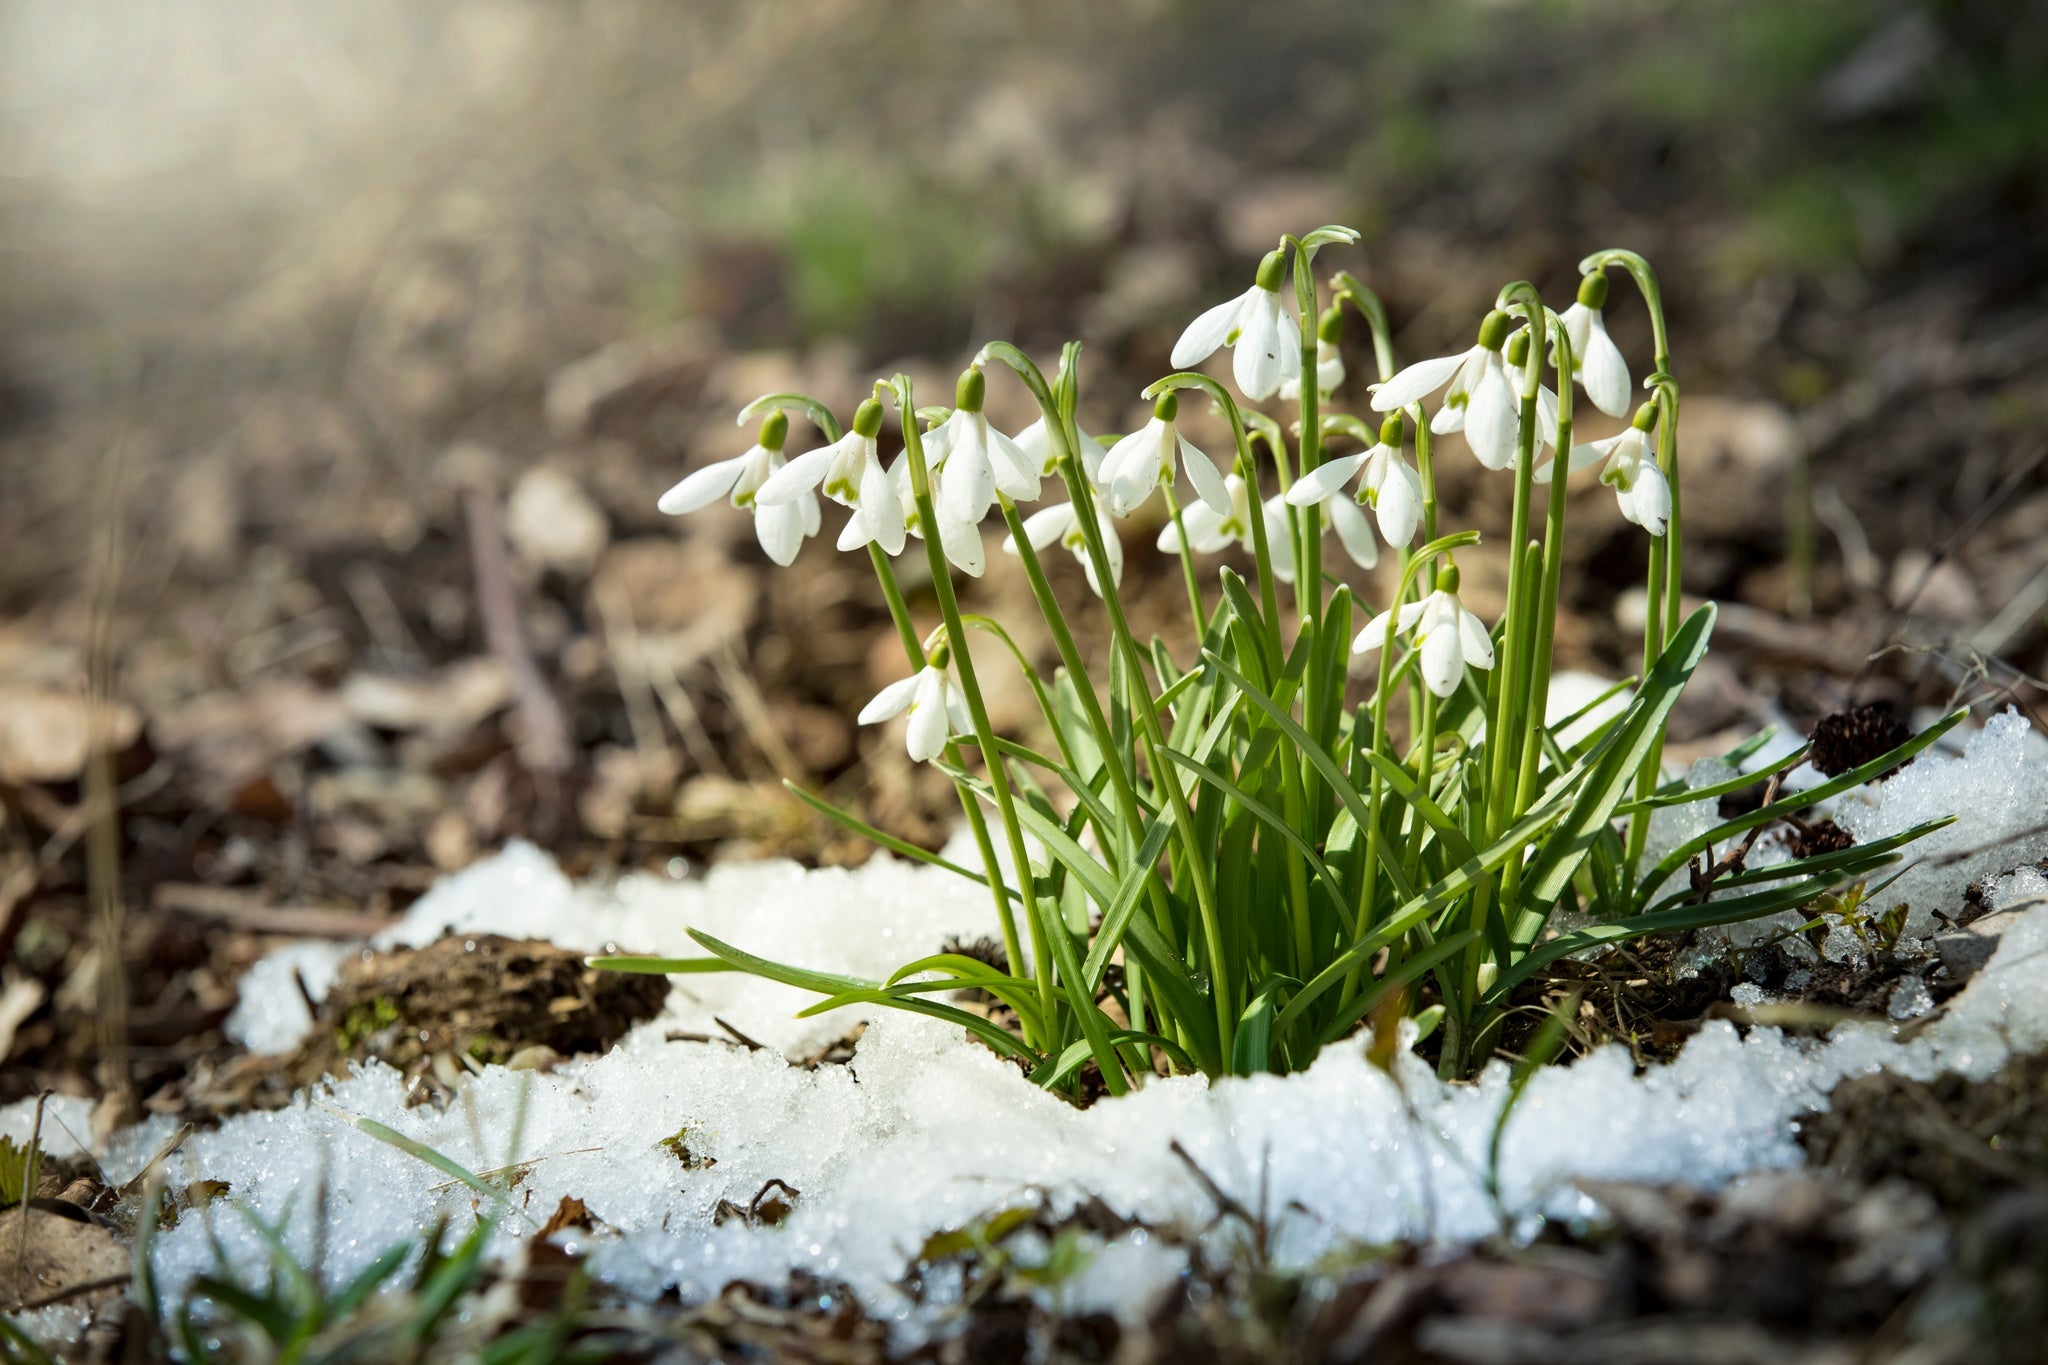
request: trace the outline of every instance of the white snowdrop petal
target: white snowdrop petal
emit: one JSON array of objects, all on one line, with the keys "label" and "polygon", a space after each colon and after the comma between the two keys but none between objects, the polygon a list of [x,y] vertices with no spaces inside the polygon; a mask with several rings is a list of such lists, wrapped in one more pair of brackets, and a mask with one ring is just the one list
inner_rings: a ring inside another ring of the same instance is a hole
[{"label": "white snowdrop petal", "polygon": [[771,505],[795,501],[818,486],[826,476],[836,452],[834,446],[825,446],[796,456],[766,480],[756,494],[756,505]]},{"label": "white snowdrop petal", "polygon": [[945,688],[945,712],[954,734],[972,734],[975,728],[964,690],[948,678]]},{"label": "white snowdrop petal", "polygon": [[1446,698],[1456,691],[1463,677],[1465,662],[1460,645],[1460,631],[1440,628],[1428,632],[1421,644],[1420,670],[1425,684],[1438,698]]},{"label": "white snowdrop petal", "polygon": [[1478,669],[1489,669],[1493,666],[1495,657],[1490,634],[1482,620],[1460,604],[1457,608],[1457,632],[1464,662]]},{"label": "white snowdrop petal", "polygon": [[1646,460],[1641,467],[1632,496],[1634,515],[1630,518],[1654,536],[1663,535],[1666,531],[1671,509],[1669,486],[1660,468],[1653,462]]},{"label": "white snowdrop petal", "polygon": [[1368,653],[1391,643],[1397,629],[1395,615],[1383,613],[1369,621],[1354,638],[1352,652],[1356,654]]},{"label": "white snowdrop petal", "polygon": [[758,508],[755,515],[756,537],[764,551],[778,566],[787,567],[793,562],[805,536],[803,507],[796,502]]},{"label": "white snowdrop petal", "polygon": [[[849,517],[836,541],[836,548],[842,552],[849,552],[863,547],[873,542],[875,538],[872,531],[872,524],[868,516],[856,509]],[[763,513],[771,509],[761,508]]]},{"label": "white snowdrop petal", "polygon": [[1381,534],[1390,545],[1401,546],[1411,543],[1420,525],[1422,492],[1418,471],[1402,461],[1390,461],[1389,473],[1379,490],[1376,510]]},{"label": "white snowdrop petal", "polygon": [[659,511],[673,516],[699,510],[727,496],[744,472],[748,456],[743,455],[708,465],[692,473],[662,495],[657,505]]},{"label": "white snowdrop petal", "polygon": [[1378,546],[1369,522],[1356,503],[1346,499],[1335,499],[1326,506],[1325,513],[1340,542],[1355,564],[1364,569],[1376,568],[1379,555]]},{"label": "white snowdrop petal", "polygon": [[1398,632],[1405,633],[1414,630],[1431,606],[1437,594],[1432,595],[1419,602],[1406,603],[1401,606],[1398,613]]},{"label": "white snowdrop petal", "polygon": [[1375,411],[1386,413],[1423,399],[1446,385],[1465,363],[1467,353],[1415,362],[1374,388],[1371,406]]},{"label": "white snowdrop petal", "polygon": [[1287,491],[1285,499],[1289,504],[1299,507],[1320,503],[1338,493],[1364,465],[1369,457],[1366,452],[1327,461],[1316,468],[1302,475]]},{"label": "white snowdrop petal", "polygon": [[911,704],[923,675],[921,671],[890,684],[876,694],[858,714],[856,723],[864,725],[878,723],[898,715]]},{"label": "white snowdrop petal", "polygon": [[1190,323],[1176,342],[1171,355],[1171,364],[1177,369],[1186,369],[1201,362],[1223,345],[1237,321],[1238,313],[1248,296],[1240,295],[1206,310]]},{"label": "white snowdrop petal", "polygon": [[948,561],[971,577],[980,577],[985,569],[985,549],[979,525],[957,521],[940,511],[938,518],[941,545]]},{"label": "white snowdrop petal", "polygon": [[1028,501],[1038,498],[1041,484],[1040,462],[1030,456],[1011,438],[991,427],[986,430],[992,460],[995,486],[1014,501]]},{"label": "white snowdrop petal", "polygon": [[1502,369],[1497,365],[1489,365],[1470,399],[1465,428],[1467,442],[1484,467],[1496,471],[1509,467],[1515,458],[1518,422],[1516,403]]},{"label": "white snowdrop petal", "polygon": [[1632,394],[1630,375],[1625,359],[1607,332],[1602,314],[1591,311],[1585,337],[1573,337],[1580,365],[1580,379],[1588,396],[1597,408],[1611,416],[1620,417],[1627,415]]},{"label": "white snowdrop petal", "polygon": [[1225,477],[1207,455],[1182,436],[1178,438],[1182,463],[1196,492],[1203,502],[1220,514],[1227,516],[1232,509],[1232,500]]}]

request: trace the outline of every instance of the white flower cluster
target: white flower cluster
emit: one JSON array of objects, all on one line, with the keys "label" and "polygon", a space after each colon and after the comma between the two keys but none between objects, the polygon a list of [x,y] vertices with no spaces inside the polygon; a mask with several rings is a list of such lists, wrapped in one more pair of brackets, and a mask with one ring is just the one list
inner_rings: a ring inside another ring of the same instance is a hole
[{"label": "white flower cluster", "polygon": [[[1325,460],[1262,500],[1245,462],[1223,468],[1180,431],[1176,392],[1160,392],[1147,424],[1108,445],[1080,432],[1077,466],[1093,500],[1095,529],[1113,583],[1101,583],[1083,515],[1072,502],[1042,508],[1018,524],[1034,552],[1059,544],[1076,555],[1098,597],[1121,582],[1125,554],[1115,523],[1138,510],[1162,484],[1186,492],[1156,543],[1166,553],[1217,553],[1237,544],[1249,550],[1262,530],[1274,578],[1295,582],[1297,512],[1312,506],[1354,563],[1371,570],[1381,558],[1372,523],[1387,544],[1405,550],[1425,527],[1425,479],[1405,453],[1405,412],[1441,394],[1428,428],[1435,435],[1460,433],[1486,470],[1515,466],[1521,406],[1517,388],[1533,341],[1528,326],[1497,310],[1483,320],[1470,350],[1409,365],[1371,388],[1370,408],[1384,416],[1378,441],[1363,451]],[[949,564],[975,578],[987,567],[980,525],[1001,496],[1011,504],[1033,501],[1056,470],[1056,449],[1042,417],[1012,437],[991,424],[984,410],[985,382],[978,363],[960,376],[953,408],[921,436],[935,526],[924,525],[906,451],[885,466],[878,449],[883,406],[872,398],[858,405],[851,428],[829,444],[785,460],[788,418],[771,409],[747,452],[695,471],[660,499],[664,513],[692,512],[723,498],[753,513],[759,542],[774,563],[785,566],[821,527],[819,494],[851,510],[837,547],[901,554],[909,538],[935,534]],[[1280,291],[1289,255],[1278,249],[1263,258],[1251,288],[1195,317],[1172,348],[1172,364],[1185,371],[1230,348],[1236,387],[1251,401],[1301,399],[1304,327]],[[1354,641],[1354,653],[1376,650],[1398,633],[1411,637],[1430,691],[1448,697],[1469,667],[1490,669],[1494,651],[1486,626],[1456,599],[1456,566],[1447,565],[1426,597],[1374,618]],[[1664,533],[1672,500],[1651,439],[1659,409],[1649,402],[1621,435],[1571,449],[1570,471],[1604,460],[1601,480],[1614,488],[1624,515],[1656,536]],[[914,759],[934,758],[966,718],[943,644],[920,672],[888,687],[860,714],[864,724],[910,713],[909,749]],[[1630,371],[1604,326],[1606,276],[1587,274],[1574,304],[1558,317],[1571,343],[1573,376],[1600,410],[1621,416],[1629,401]],[[1327,401],[1345,382],[1340,313],[1334,306],[1316,323],[1314,378],[1319,398]],[[1537,389],[1534,482],[1550,482],[1559,432],[1559,397],[1547,384]],[[1020,554],[1014,533],[1002,542],[1005,553]]]}]

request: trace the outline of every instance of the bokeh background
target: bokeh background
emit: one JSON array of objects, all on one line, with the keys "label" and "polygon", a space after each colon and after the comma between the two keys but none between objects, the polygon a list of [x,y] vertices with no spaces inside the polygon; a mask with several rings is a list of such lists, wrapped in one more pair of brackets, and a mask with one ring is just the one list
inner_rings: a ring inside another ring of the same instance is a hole
[{"label": "bokeh background", "polygon": [[[1612,244],[1641,249],[1663,273],[1684,405],[1689,591],[1730,606],[1680,729],[1693,739],[1880,696],[1903,705],[2040,700],[2048,593],[2048,7],[2025,0],[1461,0],[1246,5],[1224,0],[958,0],[618,3],[13,0],[0,5],[0,1052],[0,1100],[49,1084],[76,1090],[116,1046],[139,1103],[175,1107],[217,1059],[236,971],[278,933],[360,933],[484,850],[532,837],[581,874],[765,851],[831,862],[866,854],[785,794],[784,778],[823,790],[909,838],[943,839],[951,793],[851,716],[901,665],[863,559],[812,541],[792,570],[769,566],[738,512],[665,520],[653,500],[687,469],[745,446],[731,414],[759,391],[801,386],[847,409],[875,376],[906,368],[935,396],[981,340],[1007,336],[1044,357],[1084,340],[1084,415],[1093,430],[1128,430],[1186,319],[1242,285],[1279,232],[1343,221],[1364,231],[1359,249],[1324,255],[1384,294],[1405,360],[1461,348],[1499,285],[1526,276],[1562,307],[1583,253]],[[1565,663],[1628,673],[1644,542],[1594,488],[1577,495]],[[1507,514],[1453,441],[1442,458],[1454,521],[1504,531]],[[1180,580],[1128,527],[1140,616],[1170,631]],[[995,557],[973,600],[1022,623],[1031,613],[1019,577]],[[1611,325],[1641,373],[1649,340],[1641,307],[1618,285]],[[1480,554],[1465,568],[1477,607],[1497,603],[1500,573]],[[997,378],[991,410],[1021,426],[1021,395]],[[1017,694],[996,697],[999,723],[1029,724]],[[1351,403],[1371,360],[1353,329]],[[83,1027],[125,996],[121,1029]]]}]

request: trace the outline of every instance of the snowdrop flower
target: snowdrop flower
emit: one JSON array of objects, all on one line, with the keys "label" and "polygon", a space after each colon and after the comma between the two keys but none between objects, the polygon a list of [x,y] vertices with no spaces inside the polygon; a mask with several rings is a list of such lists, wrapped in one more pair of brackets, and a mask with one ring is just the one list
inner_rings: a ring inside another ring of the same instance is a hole
[{"label": "snowdrop flower", "polygon": [[877,439],[883,416],[881,404],[870,397],[857,407],[851,429],[835,443],[796,457],[769,476],[756,493],[756,502],[769,506],[795,502],[817,489],[833,500],[855,510],[856,518],[864,520],[869,537],[892,555],[900,553],[904,543],[904,533],[878,452]]},{"label": "snowdrop flower", "polygon": [[1124,517],[1145,501],[1162,479],[1172,481],[1176,452],[1199,498],[1220,517],[1231,513],[1231,496],[1224,477],[1210,458],[1177,432],[1178,396],[1169,390],[1154,401],[1154,416],[1143,428],[1119,440],[1109,452],[1100,470],[1111,514]]},{"label": "snowdrop flower", "polygon": [[[1600,481],[1614,488],[1623,515],[1655,537],[1665,534],[1671,511],[1670,488],[1649,441],[1658,417],[1657,405],[1653,402],[1641,404],[1628,428],[1616,436],[1574,447],[1570,453],[1569,468],[1573,472],[1605,459]],[[1534,471],[1534,482],[1549,483],[1554,471],[1554,462],[1547,462]]]},{"label": "snowdrop flower", "polygon": [[[1103,592],[1077,510],[1071,502],[1044,508],[1023,521],[1023,528],[1027,540],[1035,551],[1043,551],[1057,541],[1074,554],[1084,568],[1089,586],[1099,598]],[[1123,549],[1113,521],[1098,503],[1096,515],[1113,582],[1120,585],[1123,568]],[[1014,535],[1005,538],[1002,548],[1006,554],[1019,554]]]},{"label": "snowdrop flower", "polygon": [[1381,413],[1395,412],[1448,386],[1443,403],[1430,424],[1432,432],[1440,435],[1462,431],[1478,459],[1489,470],[1505,469],[1514,461],[1519,407],[1501,354],[1512,319],[1498,310],[1489,313],[1480,325],[1476,345],[1460,354],[1416,362],[1373,388],[1372,408]]},{"label": "snowdrop flower", "polygon": [[757,537],[763,549],[778,566],[791,565],[804,539],[819,532],[821,521],[817,495],[807,492],[788,502],[764,506],[758,499],[759,491],[774,473],[785,466],[781,451],[788,432],[788,418],[778,409],[764,418],[756,443],[739,456],[710,464],[691,474],[663,495],[657,505],[664,514],[679,515],[699,510],[722,498],[729,498],[732,506],[753,512]]},{"label": "snowdrop flower", "polygon": [[[1177,555],[1181,548],[1181,529],[1185,526],[1188,548],[1199,553],[1217,553],[1236,543],[1249,553],[1254,551],[1255,543],[1250,515],[1250,494],[1244,479],[1233,473],[1225,480],[1232,499],[1232,512],[1220,516],[1204,502],[1184,508],[1179,523],[1165,526],[1156,543],[1160,551]],[[1262,503],[1260,513],[1264,520],[1269,558],[1276,579],[1291,584],[1295,577],[1292,540],[1285,499],[1276,495]],[[1335,504],[1324,531],[1334,530],[1349,555],[1362,567],[1371,568],[1377,563],[1377,548],[1369,525],[1354,504]]]},{"label": "snowdrop flower", "polygon": [[863,725],[879,723],[907,713],[906,749],[913,762],[927,762],[942,754],[952,733],[970,733],[974,728],[963,690],[952,679],[947,669],[951,651],[943,644],[929,654],[926,666],[914,675],[888,685],[863,708],[856,720]]},{"label": "snowdrop flower", "polygon": [[[1016,434],[1015,443],[1038,468],[1041,477],[1052,477],[1057,473],[1054,449],[1048,436],[1045,420],[1042,416]],[[1106,450],[1096,438],[1083,431],[1078,433],[1083,472],[1091,487],[1101,487],[1100,471],[1106,456]]]},{"label": "snowdrop flower", "polygon": [[1574,361],[1574,374],[1595,406],[1608,415],[1618,417],[1627,412],[1632,388],[1628,365],[1606,330],[1603,309],[1608,292],[1608,281],[1604,271],[1583,276],[1575,302],[1560,317],[1571,342]]},{"label": "snowdrop flower", "polygon": [[1409,633],[1420,654],[1421,673],[1426,686],[1439,698],[1450,697],[1462,683],[1467,666],[1487,670],[1494,665],[1494,650],[1487,627],[1457,599],[1458,575],[1455,565],[1447,565],[1438,572],[1438,588],[1419,602],[1406,604],[1396,613],[1377,616],[1354,638],[1353,653],[1367,653],[1385,646],[1395,633]]},{"label": "snowdrop flower", "polygon": [[955,409],[943,424],[941,463],[945,466],[944,500],[951,516],[962,523],[977,524],[986,516],[999,491],[1014,500],[1036,499],[1040,489],[1039,462],[1030,459],[1014,440],[990,426],[983,411],[986,382],[979,369],[968,368],[957,381]]},{"label": "snowdrop flower", "polygon": [[[942,484],[939,474],[932,472],[933,509],[939,532],[940,544],[949,563],[972,577],[981,577],[987,564],[979,524],[962,522],[951,515],[942,497]],[[910,480],[907,453],[900,456],[887,470],[888,483],[904,532],[923,540],[924,529]],[[857,516],[849,520],[836,543],[842,552],[860,548],[875,540],[867,518]],[[879,505],[872,515],[881,516]]]},{"label": "snowdrop flower", "polygon": [[[1343,327],[1343,314],[1335,304],[1324,311],[1318,321],[1316,382],[1319,398],[1327,401],[1344,381],[1346,374],[1340,344]],[[1297,369],[1282,380],[1279,392],[1282,400],[1298,402],[1300,398],[1300,377]]]},{"label": "snowdrop flower", "polygon": [[1401,456],[1406,427],[1398,411],[1383,421],[1380,441],[1366,452],[1329,460],[1298,479],[1287,492],[1286,501],[1296,506],[1324,505],[1335,518],[1343,515],[1335,509],[1356,504],[1341,495],[1345,483],[1362,471],[1359,498],[1375,509],[1380,531],[1390,545],[1408,545],[1421,524],[1423,490],[1418,472]]},{"label": "snowdrop flower", "polygon": [[1275,250],[1263,258],[1252,287],[1240,295],[1203,312],[1184,330],[1172,351],[1171,364],[1182,371],[1202,362],[1220,347],[1233,347],[1233,374],[1240,391],[1257,402],[1273,396],[1285,376],[1300,371],[1299,325],[1288,317],[1279,293],[1286,266],[1285,253]]}]

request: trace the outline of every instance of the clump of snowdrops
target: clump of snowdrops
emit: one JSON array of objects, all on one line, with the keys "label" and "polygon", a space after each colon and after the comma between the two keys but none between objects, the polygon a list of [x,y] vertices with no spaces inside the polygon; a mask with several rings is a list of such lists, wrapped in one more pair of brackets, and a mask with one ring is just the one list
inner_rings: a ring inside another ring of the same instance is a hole
[{"label": "clump of snowdrops", "polygon": [[[1874,775],[1939,732],[1796,798],[1768,802],[1643,866],[1651,812],[1764,782],[1803,757],[1803,749],[1720,786],[1692,790],[1659,772],[1667,717],[1708,643],[1715,609],[1680,612],[1679,400],[1656,275],[1637,254],[1611,249],[1585,258],[1576,300],[1559,314],[1525,281],[1502,288],[1466,352],[1396,367],[1381,301],[1347,273],[1319,283],[1314,260],[1358,234],[1331,226],[1279,242],[1243,293],[1200,313],[1181,336],[1143,428],[1108,441],[1082,430],[1078,342],[1049,378],[1014,344],[990,341],[956,383],[952,407],[920,406],[906,375],[877,383],[844,429],[826,405],[799,393],[766,394],[739,414],[760,433],[746,453],[695,471],[660,500],[663,511],[687,513],[723,500],[752,513],[764,551],[784,565],[823,527],[821,497],[849,510],[837,547],[867,553],[900,636],[907,669],[860,713],[863,724],[904,719],[907,751],[953,779],[979,858],[970,868],[909,845],[798,789],[820,811],[891,849],[986,885],[1003,931],[1003,965],[951,952],[920,958],[880,983],[790,967],[693,931],[708,958],[596,958],[614,970],[747,971],[820,993],[814,1012],[862,1002],[947,1018],[1026,1063],[1039,1084],[1070,1088],[1091,1059],[1112,1094],[1165,1069],[1220,1075],[1295,1070],[1368,1018],[1398,1007],[1441,1036],[1441,1072],[1463,1076],[1491,1055],[1517,989],[1560,957],[1632,938],[1771,915],[1868,876],[1917,834],[1724,876],[1706,888],[1673,873],[1715,865],[1714,847]],[[1641,674],[1578,714],[1545,722],[1569,508],[1563,473],[1592,469],[1650,543]],[[1513,502],[1506,612],[1490,625],[1462,602],[1457,557],[1480,536],[1439,525],[1435,472],[1440,440],[1456,435]],[[1199,653],[1185,657],[1133,633],[1119,591],[1124,552],[1117,522],[1157,495],[1168,517],[1157,548],[1180,559]],[[953,578],[987,571],[983,523],[997,514],[1061,660],[1043,677],[1000,622],[961,613]],[[997,637],[1037,698],[1050,753],[993,730],[967,632]],[[1655,351],[1639,390],[1603,319],[1613,279],[1629,281],[1649,313]],[[1326,532],[1366,569],[1392,554],[1400,572],[1391,596],[1371,602],[1325,567]],[[927,558],[941,620],[925,635],[914,626],[892,560],[907,551]],[[1013,437],[990,423],[983,404],[990,379],[1023,383],[1041,415]],[[1179,429],[1183,404],[1208,399],[1232,435],[1220,462]],[[1061,601],[1040,561],[1057,546],[1079,557],[1095,600]],[[1350,383],[1338,342],[1353,315],[1369,329],[1378,383]],[[1629,425],[1612,438],[1574,445],[1575,392]],[[970,986],[1010,1007],[1014,1030],[944,998]],[[1076,640],[1078,629],[1108,632],[1109,667],[1091,675]],[[1201,561],[1233,543],[1250,551],[1251,577]],[[787,457],[792,416],[818,428],[823,444]],[[1236,392],[1192,367],[1228,348]],[[1050,488],[1065,499],[1025,514]],[[891,425],[901,453],[882,457]]]}]

